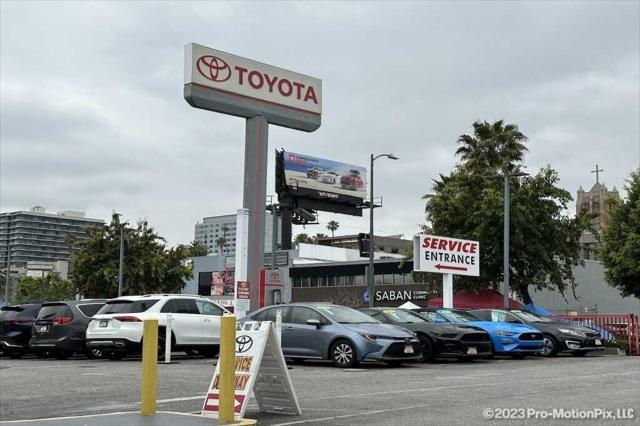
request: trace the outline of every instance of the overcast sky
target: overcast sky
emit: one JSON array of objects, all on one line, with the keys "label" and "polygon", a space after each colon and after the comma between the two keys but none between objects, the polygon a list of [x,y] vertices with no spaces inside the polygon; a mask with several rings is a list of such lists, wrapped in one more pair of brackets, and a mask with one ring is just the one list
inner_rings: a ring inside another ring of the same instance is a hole
[{"label": "overcast sky", "polygon": [[[172,244],[187,242],[194,238],[194,224],[203,217],[234,212],[241,204],[244,119],[193,109],[183,99],[183,46],[194,42],[320,78],[323,82],[323,126],[312,134],[271,126],[268,193],[274,193],[273,149],[279,148],[366,166],[370,153],[394,152],[401,159],[376,161],[376,195],[384,196],[384,208],[376,210],[376,233],[413,235],[424,220],[422,195],[431,191],[431,180],[454,167],[457,136],[470,131],[473,121],[502,119],[517,124],[530,140],[526,163],[530,174],[549,162],[559,173],[562,186],[574,194],[580,184],[588,190],[595,181],[595,163],[605,170],[601,178],[608,187],[621,187],[629,173],[640,164],[640,10],[638,1],[582,2],[338,2],[318,3],[126,2],[1,2],[0,82],[1,86],[0,205],[1,211],[23,210],[39,204],[50,210],[84,210],[88,216],[107,220],[114,209],[130,221],[145,217]],[[369,219],[320,213],[321,226],[295,227],[293,232],[328,233],[324,225],[333,218],[342,224],[338,233],[366,232]]]}]

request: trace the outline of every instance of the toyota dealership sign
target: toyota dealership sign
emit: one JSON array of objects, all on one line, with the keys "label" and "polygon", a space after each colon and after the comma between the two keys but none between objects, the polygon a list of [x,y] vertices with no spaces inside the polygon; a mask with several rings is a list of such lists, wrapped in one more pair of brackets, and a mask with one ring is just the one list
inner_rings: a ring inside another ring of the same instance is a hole
[{"label": "toyota dealership sign", "polygon": [[479,263],[480,245],[478,241],[466,240],[446,237],[420,234],[414,238],[414,270],[422,272],[432,272],[446,274],[451,274],[473,276],[479,276]]},{"label": "toyota dealership sign", "polygon": [[185,97],[189,103],[196,107],[248,118],[262,114],[269,123],[301,130],[312,131],[319,127],[322,110],[322,83],[319,79],[195,44],[188,44],[185,49]]}]

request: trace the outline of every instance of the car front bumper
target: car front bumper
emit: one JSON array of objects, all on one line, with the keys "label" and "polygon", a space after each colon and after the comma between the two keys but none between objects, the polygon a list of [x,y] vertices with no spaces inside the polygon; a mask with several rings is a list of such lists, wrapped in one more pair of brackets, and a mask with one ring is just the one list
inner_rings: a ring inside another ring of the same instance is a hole
[{"label": "car front bumper", "polygon": [[570,337],[565,337],[565,341],[562,341],[560,350],[563,352],[586,351],[603,351],[604,349],[600,340],[600,345],[598,345],[596,341],[601,339],[585,338],[581,338],[572,336]]},{"label": "car front bumper", "polygon": [[436,351],[435,356],[438,357],[464,358],[471,357],[477,357],[488,356],[492,354],[491,345],[491,341],[464,341],[452,339],[440,339],[435,340]]},{"label": "car front bumper", "polygon": [[[374,344],[369,344],[367,350],[363,352],[363,355],[359,361],[416,361],[422,359],[421,344],[418,339],[412,339],[408,342],[395,340],[384,340],[380,339]],[[411,346],[414,353],[405,353],[405,346]]]}]

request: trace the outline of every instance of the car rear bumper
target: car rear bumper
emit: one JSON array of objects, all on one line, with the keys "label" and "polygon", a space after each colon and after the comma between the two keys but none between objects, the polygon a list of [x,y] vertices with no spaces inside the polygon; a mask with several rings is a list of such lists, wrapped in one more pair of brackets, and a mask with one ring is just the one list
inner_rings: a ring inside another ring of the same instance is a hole
[{"label": "car rear bumper", "polygon": [[140,342],[133,342],[129,340],[125,339],[117,338],[113,339],[105,338],[99,339],[87,339],[85,344],[88,349],[94,348],[98,348],[104,351],[114,352],[131,353],[137,353],[141,352],[141,346]]},{"label": "car rear bumper", "polygon": [[64,336],[57,339],[32,339],[29,346],[34,352],[44,352],[52,350],[75,352],[80,352],[84,351],[85,347],[84,339],[78,338],[73,338],[68,336]]},{"label": "car rear bumper", "polygon": [[28,346],[26,345],[15,342],[14,340],[8,337],[0,337],[0,349],[3,350],[23,350],[28,348]]}]

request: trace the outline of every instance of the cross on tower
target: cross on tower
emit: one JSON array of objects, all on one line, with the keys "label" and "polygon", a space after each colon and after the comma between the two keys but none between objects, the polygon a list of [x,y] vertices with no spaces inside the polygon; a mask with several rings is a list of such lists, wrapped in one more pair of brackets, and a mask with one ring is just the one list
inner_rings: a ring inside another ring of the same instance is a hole
[{"label": "cross on tower", "polygon": [[596,164],[596,169],[590,172],[596,174],[596,182],[599,183],[599,172],[604,172],[604,170],[598,168],[598,164]]}]

